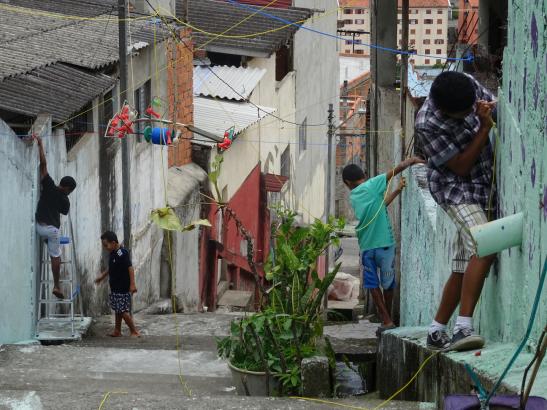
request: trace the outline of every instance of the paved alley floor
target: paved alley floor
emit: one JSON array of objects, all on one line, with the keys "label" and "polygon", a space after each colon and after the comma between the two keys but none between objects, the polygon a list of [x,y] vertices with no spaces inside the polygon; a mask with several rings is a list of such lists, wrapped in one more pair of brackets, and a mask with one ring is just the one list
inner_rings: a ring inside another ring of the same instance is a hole
[{"label": "paved alley floor", "polygon": [[[111,316],[98,318],[94,323],[88,336],[81,342],[62,345],[43,346],[38,344],[0,346],[0,409],[217,409],[307,409],[336,408],[334,404],[329,404],[284,398],[274,399],[259,397],[240,397],[236,395],[226,363],[218,359],[216,353],[216,338],[227,334],[230,322],[236,314],[199,314],[157,315],[136,314],[135,319],[143,334],[142,338],[112,338],[105,336],[111,327]],[[381,402],[363,397],[335,402],[367,408],[374,407]],[[410,409],[429,408],[415,403],[394,403],[384,408],[389,409]]]}]

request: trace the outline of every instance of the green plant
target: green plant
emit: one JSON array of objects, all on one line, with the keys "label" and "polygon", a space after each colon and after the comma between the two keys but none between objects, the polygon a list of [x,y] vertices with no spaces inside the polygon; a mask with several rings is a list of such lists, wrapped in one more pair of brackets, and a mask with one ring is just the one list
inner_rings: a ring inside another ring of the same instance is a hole
[{"label": "green plant", "polygon": [[273,225],[272,230],[274,243],[265,268],[266,277],[271,286],[264,293],[268,296],[262,299],[261,311],[237,321],[232,322],[230,336],[218,340],[218,352],[220,356],[228,359],[236,367],[247,370],[265,372],[279,381],[281,394],[298,394],[301,386],[301,359],[320,354],[326,354],[332,358],[332,350],[327,342],[327,351],[317,343],[323,335],[322,301],[341,264],[338,264],[321,279],[318,273],[318,259],[332,245],[338,244],[338,238],[335,233],[345,225],[343,221],[330,218],[328,224],[317,220],[309,226],[302,227],[295,224],[295,213],[287,210],[277,209],[278,222]]}]

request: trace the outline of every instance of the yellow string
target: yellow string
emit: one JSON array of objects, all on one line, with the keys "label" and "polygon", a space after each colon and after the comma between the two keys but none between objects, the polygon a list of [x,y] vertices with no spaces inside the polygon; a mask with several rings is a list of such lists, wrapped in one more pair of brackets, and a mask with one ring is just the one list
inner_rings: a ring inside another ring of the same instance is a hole
[{"label": "yellow string", "polygon": [[[167,11],[167,15],[178,23],[187,27],[195,31],[203,34],[208,36],[212,36],[220,38],[229,38],[233,39],[244,38],[251,38],[260,36],[276,32],[285,29],[294,25],[295,24],[301,25],[307,22],[310,19],[305,19],[298,21],[296,21],[292,24],[287,24],[277,28],[255,33],[232,35],[228,35],[224,33],[213,33],[199,28],[189,23],[183,21],[179,19],[171,13]],[[337,12],[342,8],[337,7],[324,12],[318,17],[313,17],[314,21],[328,16]],[[166,11],[160,8],[162,12]]]},{"label": "yellow string", "polygon": [[115,394],[128,394],[128,392],[120,391],[108,391],[104,396],[98,408],[98,410],[102,410],[104,405],[110,396],[110,395]]},{"label": "yellow string", "polygon": [[[402,387],[394,393],[387,399],[371,410],[378,410],[384,407],[393,400],[397,396],[408,388],[419,375],[423,370],[429,361],[441,352],[435,352],[425,359],[409,381]],[[321,403],[346,408],[358,410],[368,410],[367,408],[354,406],[349,405],[325,400],[303,397],[296,396],[292,396],[289,398]]]}]

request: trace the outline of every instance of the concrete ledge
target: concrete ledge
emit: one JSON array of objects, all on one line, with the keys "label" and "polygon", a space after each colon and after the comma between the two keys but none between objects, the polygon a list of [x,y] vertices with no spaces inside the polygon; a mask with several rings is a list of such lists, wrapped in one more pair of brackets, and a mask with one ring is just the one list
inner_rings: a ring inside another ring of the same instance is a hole
[{"label": "concrete ledge", "polygon": [[[470,394],[472,387],[472,382],[464,367],[466,362],[474,369],[486,390],[491,389],[501,374],[516,349],[516,344],[487,344],[478,356],[475,351],[459,353],[455,352],[439,354],[431,359],[413,384],[395,399],[399,400],[422,401],[436,401],[439,409],[443,408],[445,396],[451,394]],[[425,346],[427,328],[401,328],[386,332],[382,335],[378,355],[378,374],[377,385],[382,398],[388,397],[405,384],[432,353]],[[532,352],[524,352],[519,357],[507,376],[498,393],[515,394],[519,391],[524,370],[533,357]],[[547,397],[547,368],[544,364],[539,373],[532,391],[533,395]]]}]

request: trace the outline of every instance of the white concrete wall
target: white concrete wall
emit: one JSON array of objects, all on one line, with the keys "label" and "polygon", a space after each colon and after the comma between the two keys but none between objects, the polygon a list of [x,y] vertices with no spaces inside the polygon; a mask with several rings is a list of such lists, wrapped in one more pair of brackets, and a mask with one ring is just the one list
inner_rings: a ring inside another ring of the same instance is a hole
[{"label": "white concrete wall", "polygon": [[[297,209],[302,215],[305,222],[324,217],[325,209],[327,158],[327,113],[329,102],[334,105],[335,124],[338,124],[339,78],[339,66],[337,40],[300,29],[295,35],[294,58],[294,68],[296,72],[296,122],[300,124],[307,117],[307,124],[326,124],[322,126],[308,126],[307,139],[307,149],[303,152],[299,152],[298,144],[292,145],[292,160],[295,165],[295,177],[292,182],[292,188],[297,198]],[[336,35],[337,25],[337,14],[331,14],[327,17],[309,21],[305,26],[324,32]],[[337,7],[337,0],[295,0],[294,6],[327,11]],[[335,150],[333,146],[332,169],[332,200],[334,197],[334,154]],[[298,143],[298,129],[293,132],[292,140]],[[332,214],[334,211],[334,200],[331,204]]]},{"label": "white concrete wall", "polygon": [[36,269],[36,255],[34,251],[34,216],[37,199],[38,170],[36,162],[31,161],[37,154],[37,150],[24,144],[4,122],[0,120],[0,134],[2,141],[0,145],[0,210],[0,225],[4,243],[0,250],[0,279],[2,283],[0,287],[0,344],[30,339],[32,334],[35,314],[34,296],[36,287],[35,275]]},{"label": "white concrete wall", "polygon": [[[27,146],[14,135],[6,124],[0,121],[0,132],[2,139],[0,146],[0,191],[1,232],[8,240],[0,252],[0,277],[4,284],[0,289],[0,343],[20,341],[33,337],[36,308],[36,284],[38,273],[34,215],[39,194],[38,173],[39,158],[36,146]],[[121,240],[123,232],[121,156],[121,141],[115,140],[110,148],[108,157],[114,166],[109,181],[108,204],[101,203],[101,188],[100,135],[93,133],[85,135],[67,154],[64,130],[58,129],[51,134],[50,121],[43,134],[49,173],[57,184],[63,175],[73,175],[79,186],[70,196],[71,206],[70,214],[74,228],[74,241],[76,248],[76,265],[80,273],[85,314],[92,316],[109,312],[107,301],[108,284],[96,288],[92,281],[106,265],[99,237],[107,229],[115,231]],[[157,300],[160,293],[160,267],[163,232],[149,222],[150,210],[165,205],[164,174],[167,179],[167,150],[145,143],[135,143],[131,136],[132,259],[136,272],[136,284],[139,291],[134,298],[134,309],[138,310]],[[152,47],[141,52],[135,59],[132,84],[140,85],[155,72]],[[162,70],[152,84],[152,95],[166,98],[166,71]],[[164,48],[159,45],[156,53],[160,69],[166,65]],[[68,234],[67,217],[62,217],[62,233]],[[98,129],[97,100],[95,100],[95,129]],[[107,226],[103,226],[105,208],[109,214]]]}]

